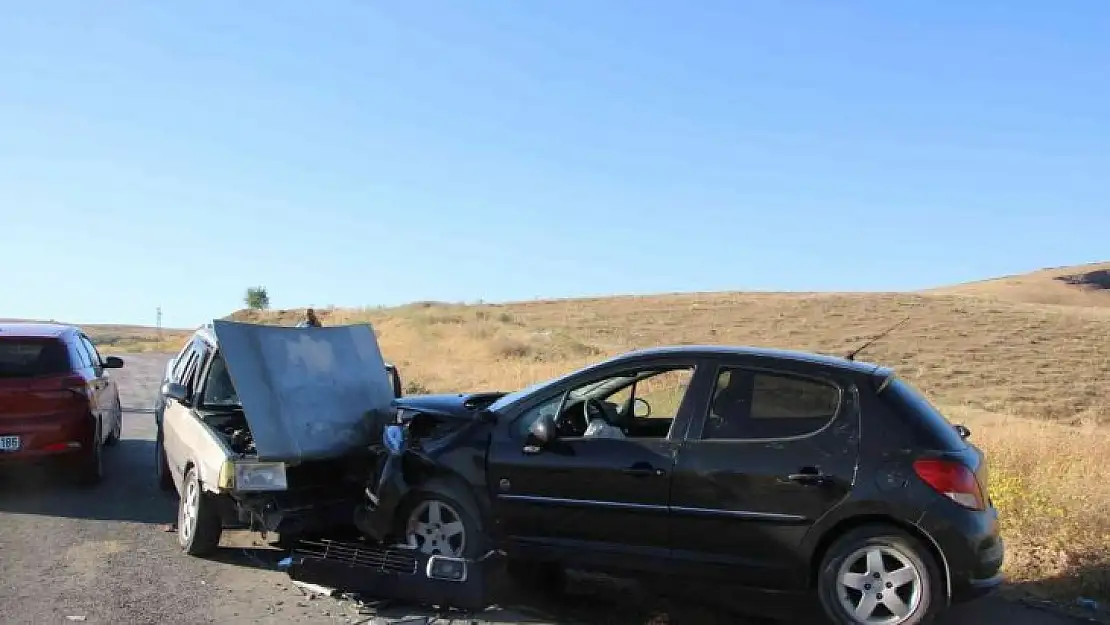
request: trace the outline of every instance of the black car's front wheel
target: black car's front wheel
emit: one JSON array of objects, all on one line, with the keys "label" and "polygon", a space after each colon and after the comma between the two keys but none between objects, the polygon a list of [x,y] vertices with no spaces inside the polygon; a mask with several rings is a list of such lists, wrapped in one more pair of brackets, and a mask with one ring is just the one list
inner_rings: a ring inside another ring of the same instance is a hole
[{"label": "black car's front wheel", "polygon": [[919,625],[931,622],[944,607],[944,582],[937,563],[921,541],[894,527],[882,525],[868,525],[851,530],[834,542],[823,559],[817,580],[818,592],[823,609],[832,622],[844,625]]},{"label": "black car's front wheel", "polygon": [[482,528],[479,513],[471,497],[464,488],[449,481],[434,480],[421,486],[411,497],[399,516],[404,529],[404,539],[407,544],[427,555],[441,555],[454,557],[475,558],[485,554],[488,542]]}]

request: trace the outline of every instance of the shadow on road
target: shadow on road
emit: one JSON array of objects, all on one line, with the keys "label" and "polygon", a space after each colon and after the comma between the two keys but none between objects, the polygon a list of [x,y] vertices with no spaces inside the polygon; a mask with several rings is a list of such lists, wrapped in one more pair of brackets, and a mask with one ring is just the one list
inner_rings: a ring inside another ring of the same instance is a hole
[{"label": "shadow on road", "polygon": [[114,447],[105,449],[104,465],[105,479],[95,487],[81,487],[74,484],[71,476],[52,466],[6,466],[0,473],[0,512],[58,517],[157,524],[171,523],[176,515],[176,503],[156,488],[152,461],[153,455],[153,442],[148,440],[123,439]]},{"label": "shadow on road", "polygon": [[1052,602],[1065,613],[1074,616],[1099,618],[1101,622],[1110,622],[1110,565],[1104,553],[1090,552],[1069,555],[1075,564],[1070,567],[1068,575],[1059,575],[1038,581],[1013,584],[1009,589],[1011,593],[1022,598],[1025,604],[1040,607],[1050,604],[1044,598],[1064,597],[1070,600]]}]

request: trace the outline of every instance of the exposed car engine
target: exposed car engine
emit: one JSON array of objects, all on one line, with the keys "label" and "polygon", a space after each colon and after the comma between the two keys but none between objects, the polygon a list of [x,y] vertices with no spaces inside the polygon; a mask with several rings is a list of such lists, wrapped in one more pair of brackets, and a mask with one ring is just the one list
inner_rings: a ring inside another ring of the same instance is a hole
[{"label": "exposed car engine", "polygon": [[255,455],[256,451],[253,436],[248,426],[244,415],[240,412],[230,413],[222,413],[207,415],[205,419],[214,430],[223,437],[229,448],[233,453],[241,455]]}]

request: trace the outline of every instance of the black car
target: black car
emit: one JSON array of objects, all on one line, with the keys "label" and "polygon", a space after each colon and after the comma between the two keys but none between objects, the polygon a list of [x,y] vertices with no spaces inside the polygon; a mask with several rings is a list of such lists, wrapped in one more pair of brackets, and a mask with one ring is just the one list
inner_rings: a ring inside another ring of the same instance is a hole
[{"label": "black car", "polygon": [[826,615],[836,623],[924,623],[951,603],[981,595],[1000,584],[1004,549],[996,512],[987,493],[987,466],[983,452],[967,442],[968,429],[950,424],[921,394],[886,367],[804,352],[721,346],[677,346],[635,351],[514,393],[411,396],[397,400],[399,424],[387,438],[395,463],[386,467],[359,523],[367,534],[392,534],[427,553],[471,557],[499,547],[513,560],[670,575],[788,593],[817,594]]}]

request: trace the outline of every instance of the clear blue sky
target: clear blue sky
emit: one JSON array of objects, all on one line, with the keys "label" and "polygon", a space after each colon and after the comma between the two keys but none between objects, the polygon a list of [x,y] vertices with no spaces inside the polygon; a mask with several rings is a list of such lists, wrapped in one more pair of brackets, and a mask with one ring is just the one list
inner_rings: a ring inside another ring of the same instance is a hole
[{"label": "clear blue sky", "polygon": [[420,299],[463,301],[690,290],[867,290],[912,289],[1040,268],[1110,259],[1110,4],[1100,1],[855,2],[702,0],[352,1],[72,2],[7,2],[0,14],[0,224],[4,262],[0,316],[151,324],[159,304],[167,326],[191,326],[241,307],[246,286],[266,285],[275,307],[394,304]]}]

